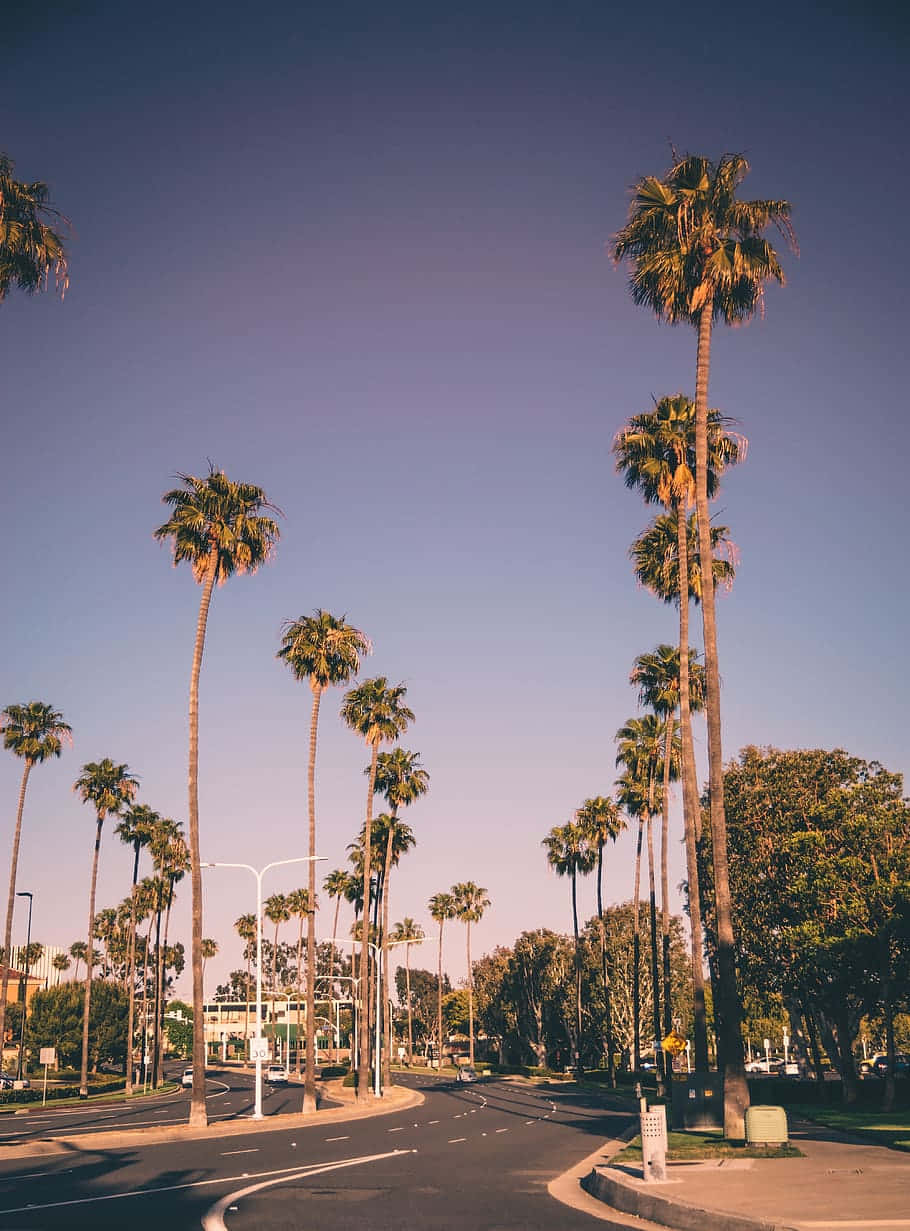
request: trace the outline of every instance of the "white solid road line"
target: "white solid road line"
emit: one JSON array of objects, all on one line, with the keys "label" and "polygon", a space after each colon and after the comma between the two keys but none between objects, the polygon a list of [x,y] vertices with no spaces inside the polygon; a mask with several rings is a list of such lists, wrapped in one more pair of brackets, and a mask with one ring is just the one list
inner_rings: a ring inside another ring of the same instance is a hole
[{"label": "white solid road line", "polygon": [[228,1207],[245,1197],[269,1187],[343,1168],[347,1168],[404,1154],[417,1152],[410,1150],[406,1151],[397,1150],[384,1153],[361,1157],[313,1167],[291,1169],[290,1173],[247,1186],[223,1197],[210,1208],[203,1217],[201,1223],[203,1231],[227,1231],[223,1216]]},{"label": "white solid road line", "polygon": [[507,1128],[502,1128],[494,1131],[498,1134],[507,1132],[510,1130]]},{"label": "white solid road line", "polygon": [[452,1144],[464,1142],[468,1139],[463,1137],[462,1138],[450,1139],[448,1144]]},{"label": "white solid road line", "polygon": [[339,1136],[325,1139],[326,1143],[340,1141],[349,1140],[349,1136]]},{"label": "white solid road line", "polygon": [[259,1152],[259,1148],[247,1148],[232,1151],[220,1152],[222,1157],[230,1156],[244,1154]]}]

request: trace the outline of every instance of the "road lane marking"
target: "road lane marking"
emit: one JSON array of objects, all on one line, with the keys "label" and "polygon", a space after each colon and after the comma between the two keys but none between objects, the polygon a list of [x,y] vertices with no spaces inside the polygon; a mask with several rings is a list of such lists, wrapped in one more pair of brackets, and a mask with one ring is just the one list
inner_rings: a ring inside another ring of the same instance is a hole
[{"label": "road lane marking", "polygon": [[220,1152],[222,1156],[228,1156],[252,1153],[259,1152],[259,1148],[247,1148],[232,1151]]},{"label": "road lane marking", "polygon": [[350,1136],[339,1136],[325,1139],[326,1142],[334,1142],[348,1140]]},{"label": "road lane marking", "polygon": [[463,1137],[462,1138],[450,1139],[448,1143],[451,1144],[465,1142],[467,1139]]},{"label": "road lane marking", "polygon": [[396,1151],[350,1159],[315,1167],[287,1169],[285,1174],[246,1187],[228,1194],[217,1202],[206,1212],[201,1221],[203,1231],[227,1231],[223,1218],[225,1211],[243,1198],[263,1189],[298,1179],[302,1179],[338,1169],[342,1169],[417,1151]]},{"label": "road lane marking", "polygon": [[387,1132],[392,1133],[396,1132],[405,1131],[406,1126],[397,1127],[388,1129]]},{"label": "road lane marking", "polygon": [[526,1125],[530,1125],[535,1123],[535,1120],[528,1120],[524,1122]]},{"label": "road lane marking", "polygon": [[435,1120],[431,1120],[427,1123],[432,1124],[437,1124],[441,1122],[437,1119],[433,1119]]},{"label": "road lane marking", "polygon": [[502,1128],[494,1131],[498,1134],[507,1132],[510,1130],[507,1128]]}]

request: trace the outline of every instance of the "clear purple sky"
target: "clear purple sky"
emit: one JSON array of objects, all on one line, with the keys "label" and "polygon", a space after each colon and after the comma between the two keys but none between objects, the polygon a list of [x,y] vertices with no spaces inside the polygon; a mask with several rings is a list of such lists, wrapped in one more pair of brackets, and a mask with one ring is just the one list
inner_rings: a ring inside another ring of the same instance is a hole
[{"label": "clear purple sky", "polygon": [[[203,472],[209,457],[231,475],[260,484],[285,513],[277,558],[256,578],[232,580],[213,601],[202,683],[201,817],[204,858],[265,862],[304,850],[308,694],[274,658],[282,621],[321,606],[347,615],[375,641],[366,672],[405,681],[417,721],[405,740],[432,773],[431,793],[407,815],[420,841],[395,878],[393,914],[429,923],[426,898],[464,878],[486,885],[493,903],[477,932],[476,953],[538,925],[569,929],[569,888],[547,873],[540,839],[588,796],[612,789],[615,730],[637,707],[627,678],[635,655],[675,636],[675,613],[635,587],[626,552],[649,514],[613,473],[610,442],[623,420],[661,394],[694,389],[693,331],[662,327],[632,302],[604,247],[624,220],[632,181],[669,163],[669,143],[711,155],[742,149],[753,163],[747,194],[790,198],[803,254],[785,258],[789,287],[769,292],[765,320],[716,334],[710,398],[750,437],[749,462],[727,478],[717,505],[742,554],[737,584],[719,609],[726,756],[747,743],[836,747],[907,771],[907,480],[907,28],[874,3],[855,18],[815,4],[732,13],[729,7],[589,3],[145,5],[72,1],[4,22],[4,123],[0,140],[23,178],[44,178],[74,225],[67,300],[13,294],[0,309],[5,437],[3,704],[37,698],[58,706],[74,728],[75,747],[32,775],[18,884],[35,892],[34,935],[51,945],[84,936],[93,822],[69,789],[83,762],[110,756],[141,774],[143,801],[185,820],[186,694],[199,590],[151,538],[176,471]],[[339,695],[324,703],[318,784],[319,850],[336,867],[363,816],[365,748],[338,721]],[[210,872],[205,931],[223,944],[213,977],[240,963],[232,921],[251,906],[252,878]],[[131,862],[107,827],[97,905],[126,896]],[[632,843],[622,839],[609,863],[608,899],[631,895]],[[7,851],[21,766],[7,753],[0,760]],[[447,964],[463,974],[462,929],[452,929]],[[272,879],[271,891],[302,884],[302,872]],[[187,937],[187,886],[174,933]],[[674,881],[683,875],[675,820]]]}]

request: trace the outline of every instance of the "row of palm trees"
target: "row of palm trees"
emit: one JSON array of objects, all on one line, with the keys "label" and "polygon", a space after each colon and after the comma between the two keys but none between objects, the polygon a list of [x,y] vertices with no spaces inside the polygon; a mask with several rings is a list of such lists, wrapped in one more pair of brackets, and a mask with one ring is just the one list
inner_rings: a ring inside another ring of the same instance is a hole
[{"label": "row of palm trees", "polygon": [[445,922],[456,919],[465,924],[466,934],[467,978],[469,1011],[469,1064],[474,1065],[474,983],[471,953],[471,927],[480,921],[491,902],[487,895],[487,889],[470,881],[455,883],[449,892],[440,892],[433,895],[428,904],[430,915],[439,925],[437,985],[437,1054],[440,1065],[442,1060],[444,1038],[442,1017],[443,983],[443,935]]},{"label": "row of palm trees", "polygon": [[[660,321],[692,325],[697,334],[694,405],[684,395],[661,399],[643,425],[632,419],[616,440],[617,463],[629,486],[637,488],[648,503],[661,503],[676,523],[676,594],[680,615],[680,695],[684,820],[690,893],[697,880],[692,851],[698,828],[698,794],[689,721],[690,706],[688,603],[692,590],[691,558],[697,555],[701,579],[715,577],[715,543],[708,504],[720,469],[741,456],[740,447],[707,404],[714,323],[739,324],[762,310],[766,283],[786,281],[778,256],[764,234],[772,223],[795,249],[789,201],[776,199],[742,200],[736,194],[750,167],[741,154],[726,154],[717,160],[673,151],[673,164],[662,176],[643,176],[634,187],[627,223],[612,240],[612,256],[630,264],[630,292],[635,302],[650,309]],[[724,1126],[727,1137],[742,1138],[748,1097],[741,1036],[741,1009],[737,985],[724,808],[720,693],[714,583],[701,586],[708,752],[708,814],[710,819],[715,922],[715,961],[714,1004],[724,1072]],[[654,590],[666,598],[669,569],[658,568]],[[667,541],[672,528],[669,519],[651,532]],[[694,502],[696,537],[694,545],[689,536],[689,512]]]}]

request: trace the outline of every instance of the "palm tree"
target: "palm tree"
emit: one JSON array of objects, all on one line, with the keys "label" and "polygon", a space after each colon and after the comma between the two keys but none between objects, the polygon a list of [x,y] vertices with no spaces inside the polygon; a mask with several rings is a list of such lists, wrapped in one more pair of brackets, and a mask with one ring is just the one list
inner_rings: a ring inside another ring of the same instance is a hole
[{"label": "palm tree", "polygon": [[278,987],[278,940],[279,928],[281,924],[289,921],[291,916],[286,896],[277,892],[266,899],[264,915],[274,926],[274,941],[272,955],[271,981],[273,990]]},{"label": "palm tree", "polygon": [[376,791],[385,797],[392,809],[387,828],[384,863],[381,882],[382,896],[382,965],[383,977],[382,1000],[385,1015],[384,1032],[387,1046],[384,1053],[385,1081],[390,1083],[390,1045],[391,1031],[389,981],[390,964],[388,947],[389,927],[389,882],[395,846],[394,862],[396,866],[405,850],[414,845],[413,835],[409,827],[399,825],[398,810],[413,803],[429,790],[429,773],[421,767],[419,754],[398,747],[387,753],[380,753],[377,759]]},{"label": "palm tree", "polygon": [[639,821],[635,869],[633,912],[633,998],[635,1053],[636,1070],[640,1068],[639,1009],[640,1002],[639,977],[640,944],[639,931],[640,866],[643,831],[647,832],[649,863],[651,960],[652,978],[653,1026],[659,1081],[663,1082],[663,1053],[658,1044],[661,1024],[660,1005],[660,980],[658,962],[654,860],[651,822],[654,815],[659,792],[658,781],[661,772],[663,726],[652,713],[641,718],[630,718],[615,734],[618,746],[615,764],[625,766],[625,772],[617,781],[619,801],[629,814],[637,817]]},{"label": "palm tree", "polygon": [[[366,894],[365,917],[369,918],[369,893],[371,882],[372,813],[379,747],[383,742],[392,742],[405,732],[415,714],[403,703],[407,690],[405,685],[390,686],[385,677],[375,677],[350,690],[344,697],[341,714],[346,724],[362,736],[370,749],[371,755],[364,836],[363,880]],[[369,1099],[369,1029],[370,1019],[368,926],[362,929],[360,968],[360,1013],[362,1045],[360,1049],[357,1096],[361,1100]]]},{"label": "palm tree", "polygon": [[[257,932],[257,920],[255,914],[249,913],[240,916],[234,923],[234,927],[244,944],[243,952],[246,962],[245,1028],[244,1038],[246,1042],[249,1038],[249,993],[251,978],[251,964],[253,948],[256,942]],[[245,1046],[244,1059],[246,1064],[249,1051],[249,1047]]]},{"label": "palm tree", "polygon": [[490,906],[490,899],[486,896],[487,890],[470,881],[453,885],[451,892],[455,902],[455,916],[466,925],[467,962],[468,974],[469,1009],[469,1062],[473,1067],[474,1061],[473,972],[472,967],[470,941],[471,925],[480,921],[486,908]]},{"label": "palm tree", "polygon": [[411,944],[421,941],[426,937],[422,927],[409,917],[405,917],[402,921],[396,924],[392,933],[391,938],[396,944],[403,943],[405,947],[406,997],[406,1004],[408,1025],[407,1060],[409,1067],[413,1062],[413,1029],[409,956]]},{"label": "palm tree", "polygon": [[62,297],[68,285],[67,258],[63,238],[43,219],[48,218],[68,226],[68,221],[49,204],[49,189],[41,182],[24,183],[14,179],[15,163],[4,153],[0,153],[0,304],[14,285],[30,294],[46,286],[50,272],[54,273],[56,286]]},{"label": "palm tree", "polygon": [[61,975],[69,969],[71,964],[69,956],[62,952],[55,955],[52,960],[52,964],[57,973],[57,977],[56,984],[59,985]]},{"label": "palm tree", "polygon": [[306,1046],[306,1063],[303,1111],[316,1111],[315,1070],[315,990],[316,968],[315,914],[316,906],[316,835],[315,780],[318,722],[321,699],[327,688],[346,684],[360,672],[360,656],[371,651],[370,643],[362,632],[346,622],[346,616],[337,617],[318,608],[312,616],[305,616],[286,624],[278,657],[287,663],[297,680],[308,680],[312,695],[308,770],[309,862],[308,871],[308,900],[311,905],[307,931]]},{"label": "palm tree", "polygon": [[[301,1069],[300,1029],[301,1023],[301,985],[303,929],[304,921],[313,918],[314,914],[310,909],[311,898],[308,888],[299,888],[286,895],[285,901],[290,916],[298,919],[298,936],[296,960],[296,980],[295,985],[297,1005],[296,1016],[296,1074],[299,1079]],[[315,1014],[315,998],[312,1014],[308,1007],[308,1019]],[[288,1065],[291,1060],[288,1055]]]},{"label": "palm tree", "polygon": [[78,966],[80,961],[86,962],[87,948],[85,941],[74,941],[69,948],[69,953],[74,963],[74,981],[78,981]]},{"label": "palm tree", "polygon": [[135,805],[128,810],[115,829],[117,835],[125,844],[132,845],[134,854],[130,904],[128,965],[128,998],[127,1055],[125,1093],[131,1096],[133,1083],[133,1056],[135,997],[135,981],[136,897],[140,852],[142,847],[148,845],[151,838],[154,825],[161,819],[159,814],[146,805]]},{"label": "palm tree", "polygon": [[[153,1084],[156,1088],[163,1079],[162,1069],[164,1033],[166,956],[168,949],[169,923],[175,885],[189,869],[189,851],[179,823],[169,818],[162,818],[154,825],[149,844],[155,870],[157,887],[156,914],[155,1020],[155,1049],[153,1055]],[[162,937],[162,913],[165,917]]]},{"label": "palm tree", "polygon": [[603,850],[607,841],[615,842],[625,827],[625,820],[618,806],[611,798],[600,796],[585,800],[575,814],[575,820],[583,829],[589,843],[596,849],[597,873],[597,906],[600,942],[602,982],[604,991],[605,1023],[609,1081],[615,1087],[615,1069],[612,1024],[611,991],[606,952],[606,934],[604,921],[602,887],[603,869]]},{"label": "palm tree", "polygon": [[451,893],[440,892],[431,897],[428,907],[431,916],[439,925],[438,956],[437,987],[437,1018],[438,1068],[442,1066],[443,1036],[442,1013],[442,1002],[443,970],[442,966],[443,952],[443,931],[445,922],[457,917],[455,897]]},{"label": "palm tree", "polygon": [[[97,763],[86,763],[73,788],[84,803],[91,803],[96,815],[96,834],[94,846],[90,889],[86,954],[92,954],[95,916],[95,900],[98,864],[103,823],[107,815],[119,815],[124,808],[132,802],[138,789],[138,779],[131,773],[127,764],[115,764],[108,757]],[[89,1024],[92,978],[92,972],[89,968],[85,981],[80,1082],[80,1097],[87,1097]]]},{"label": "palm tree", "polygon": [[[332,938],[338,937],[338,921],[342,898],[347,899],[352,878],[350,873],[343,869],[336,869],[327,875],[323,882],[323,888],[329,899],[335,901],[335,908],[332,931]],[[333,997],[334,974],[336,947],[333,939],[330,955],[330,964],[328,980],[329,992],[329,1000]]]},{"label": "palm tree", "polygon": [[569,876],[571,880],[575,965],[576,999],[575,1068],[580,1078],[582,1068],[582,1043],[583,1039],[580,944],[577,903],[577,874],[586,875],[593,871],[597,861],[597,852],[589,837],[586,827],[576,821],[552,828],[542,842],[547,852],[547,862],[559,877]]},{"label": "palm tree", "polygon": [[212,938],[203,938],[201,945],[201,949],[203,960],[203,979],[204,981],[205,962],[217,955],[219,948],[217,941]]},{"label": "palm tree", "polygon": [[104,944],[104,957],[102,969],[102,977],[107,978],[112,972],[112,961],[111,954],[117,923],[117,917],[115,908],[108,907],[101,910],[95,917],[94,936]]},{"label": "palm tree", "polygon": [[211,465],[206,478],[180,474],[181,487],[166,492],[161,500],[173,509],[169,520],[154,531],[156,540],[172,540],[175,567],[186,560],[202,590],[197,623],[190,682],[188,804],[192,904],[193,1080],[189,1123],[198,1127],[207,1124],[204,1078],[205,1058],[202,957],[203,921],[198,796],[198,722],[199,680],[210,604],[215,583],[222,584],[233,574],[253,573],[271,556],[280,533],[276,521],[263,513],[279,511],[268,502],[262,489],[250,484],[233,482]]},{"label": "palm tree", "polygon": [[[708,495],[708,393],[712,331],[715,318],[732,325],[749,319],[763,306],[764,285],[769,281],[785,282],[778,256],[763,234],[773,222],[793,248],[796,242],[790,222],[791,206],[786,200],[739,200],[736,194],[750,167],[741,154],[724,154],[716,163],[700,155],[674,156],[674,164],[662,178],[647,176],[637,183],[627,224],[614,238],[613,255],[618,260],[628,258],[632,263],[631,288],[633,299],[670,323],[687,323],[697,328],[696,383],[696,505],[702,573],[707,578],[712,568]],[[709,794],[716,907],[717,1009],[724,1068],[725,1135],[738,1139],[744,1138],[744,1115],[749,1099],[743,1061],[740,1000],[737,986],[723,791],[720,690],[713,587],[705,587],[702,607],[705,656],[709,768]]]},{"label": "palm tree", "polygon": [[[10,867],[9,887],[3,945],[3,957],[0,963],[0,1040],[4,1039],[9,976],[9,956],[11,952],[12,929],[15,904],[19,849],[27,784],[33,767],[51,758],[60,756],[64,740],[71,738],[71,728],[64,722],[61,714],[45,703],[34,701],[29,703],[9,705],[0,715],[0,728],[3,734],[3,745],[24,761],[20,785]],[[0,155],[0,217],[5,213],[4,198],[4,156]],[[0,242],[0,262],[5,246]],[[0,276],[0,300],[2,300],[2,280]]]}]

